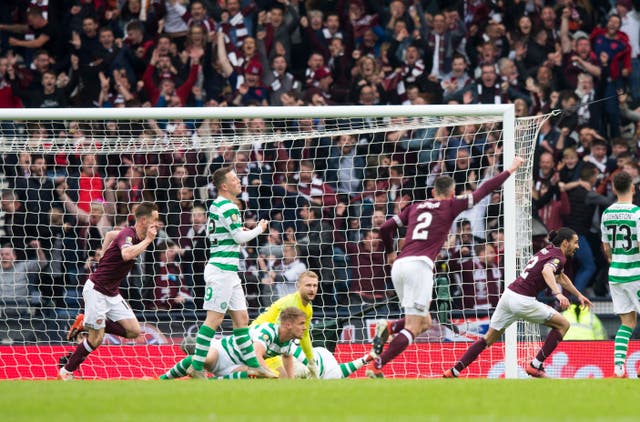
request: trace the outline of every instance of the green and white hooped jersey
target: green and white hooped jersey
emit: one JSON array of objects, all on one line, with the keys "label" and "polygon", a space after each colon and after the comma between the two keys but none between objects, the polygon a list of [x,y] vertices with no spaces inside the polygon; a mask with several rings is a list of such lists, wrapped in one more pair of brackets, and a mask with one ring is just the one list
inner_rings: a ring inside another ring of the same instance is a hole
[{"label": "green and white hooped jersey", "polygon": [[230,271],[237,272],[238,270],[240,255],[240,245],[236,243],[232,236],[232,232],[242,229],[242,221],[239,209],[232,201],[222,197],[217,197],[213,202],[209,208],[208,215],[208,231],[210,243],[210,255],[208,263],[224,271]]},{"label": "green and white hooped jersey", "polygon": [[[335,358],[327,359],[328,355],[332,357],[331,353],[327,349],[319,347],[314,347],[313,349],[314,359],[318,373],[318,378],[322,379],[329,370],[333,370],[336,365]],[[300,345],[296,343],[294,343],[292,351],[292,356],[305,366],[308,366],[308,361]],[[325,352],[327,356],[322,356]]]},{"label": "green and white hooped jersey", "polygon": [[633,204],[629,204],[615,203],[606,209],[602,215],[601,222],[602,242],[608,244],[611,250],[612,260],[609,270],[609,282],[614,283],[626,283],[640,280],[640,251],[638,239],[640,238],[640,207]]},{"label": "green and white hooped jersey", "polygon": [[[286,341],[281,341],[278,335],[279,324],[265,323],[250,327],[249,334],[252,341],[262,343],[265,349],[264,359],[282,355],[291,355],[294,344],[292,340]],[[234,363],[241,365],[247,364],[242,358],[243,354],[235,340],[235,336],[222,337],[221,345]]]}]

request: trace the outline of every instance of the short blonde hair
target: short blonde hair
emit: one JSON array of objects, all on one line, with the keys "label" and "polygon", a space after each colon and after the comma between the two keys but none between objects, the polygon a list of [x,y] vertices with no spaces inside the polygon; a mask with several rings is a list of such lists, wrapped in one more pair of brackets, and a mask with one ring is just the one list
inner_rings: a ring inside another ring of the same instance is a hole
[{"label": "short blonde hair", "polygon": [[299,284],[303,278],[311,278],[317,280],[318,280],[319,277],[318,276],[314,271],[307,270],[300,274],[297,281],[298,281]]}]

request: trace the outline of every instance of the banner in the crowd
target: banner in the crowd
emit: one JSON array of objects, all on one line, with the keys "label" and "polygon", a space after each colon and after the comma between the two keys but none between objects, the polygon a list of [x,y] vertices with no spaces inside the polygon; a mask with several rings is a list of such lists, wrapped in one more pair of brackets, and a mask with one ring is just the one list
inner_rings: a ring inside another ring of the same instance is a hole
[{"label": "banner in the crowd", "polygon": [[[76,375],[85,379],[127,379],[156,378],[184,356],[178,346],[166,345],[106,345],[99,348],[88,357]],[[544,364],[550,377],[563,378],[600,378],[613,376],[613,341],[567,341],[561,343],[554,353]],[[402,355],[384,368],[385,376],[392,378],[439,377],[445,369],[453,365],[469,344],[463,342],[413,343]],[[0,346],[0,379],[54,379],[57,374],[59,359],[73,350],[73,346]],[[463,374],[470,377],[504,378],[504,349],[502,343],[498,343],[483,352],[481,359],[471,365]],[[338,362],[346,362],[360,357],[367,353],[370,346],[365,343],[340,343],[334,353]],[[640,360],[640,340],[630,342],[627,365],[629,377],[636,378]],[[518,343],[518,348],[534,354],[539,344]],[[365,372],[362,368],[353,377],[363,377]],[[525,373],[521,369],[521,376],[526,377]]]}]

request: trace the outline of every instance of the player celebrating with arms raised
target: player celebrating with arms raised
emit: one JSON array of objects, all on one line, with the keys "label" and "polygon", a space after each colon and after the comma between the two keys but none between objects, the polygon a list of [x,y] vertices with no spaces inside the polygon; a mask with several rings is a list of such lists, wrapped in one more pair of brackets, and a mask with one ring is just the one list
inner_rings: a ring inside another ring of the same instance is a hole
[{"label": "player celebrating with arms raised", "polygon": [[244,229],[239,209],[234,202],[242,190],[241,182],[232,167],[222,167],[213,173],[213,183],[217,191],[218,195],[209,208],[208,228],[210,244],[210,257],[205,269],[204,275],[206,286],[203,309],[207,310],[207,316],[197,335],[195,352],[192,363],[193,369],[192,378],[205,378],[203,367],[213,338],[228,309],[233,323],[233,334],[247,365],[255,369],[266,377],[277,377],[269,369],[261,366],[256,356],[249,334],[247,303],[238,273],[241,244],[252,240],[268,229],[268,221],[260,220],[257,226],[249,231]]},{"label": "player celebrating with arms raised", "polygon": [[637,264],[640,260],[639,245],[640,223],[640,207],[633,204],[634,188],[633,181],[630,175],[624,171],[616,174],[613,179],[613,189],[619,200],[604,211],[601,222],[603,249],[610,263],[608,277],[614,312],[620,316],[621,324],[615,336],[614,365],[614,376],[621,378],[626,377],[625,364],[629,340],[636,326],[637,320],[637,314],[640,310],[640,268]]},{"label": "player celebrating with arms raised", "polygon": [[139,323],[130,307],[119,292],[121,281],[126,277],[133,266],[136,258],[145,251],[154,240],[157,234],[158,209],[156,204],[148,202],[141,202],[135,209],[135,226],[127,227],[118,232],[114,239],[110,243],[105,237],[104,252],[95,271],[86,282],[82,292],[85,306],[84,316],[79,315],[74,327],[82,325],[88,329],[88,337],[82,341],[59,372],[58,379],[65,380],[73,380],[73,373],[91,352],[101,345],[105,332],[127,338],[136,338],[140,333]]},{"label": "player celebrating with arms raised", "polygon": [[533,323],[543,324],[551,328],[540,351],[525,370],[531,377],[546,378],[542,363],[555,349],[571,325],[569,321],[555,309],[538,301],[536,295],[548,288],[558,301],[562,310],[570,306],[569,300],[563,295],[558,285],[578,298],[581,305],[592,306],[591,302],[576,289],[571,281],[563,272],[566,258],[573,256],[578,247],[578,236],[572,229],[564,227],[557,232],[553,231],[548,234],[551,244],[533,255],[518,278],[505,289],[490,320],[490,327],[486,334],[470,346],[453,368],[446,370],[443,376],[447,378],[458,377],[461,371],[473,362],[484,349],[490,346],[501,337],[507,327],[520,318]]},{"label": "player celebrating with arms raised", "polygon": [[[420,334],[431,327],[431,318],[429,313],[433,284],[433,274],[434,262],[448,235],[454,219],[463,211],[472,207],[485,196],[503,184],[523,163],[523,159],[517,156],[509,169],[482,183],[477,190],[470,194],[460,197],[455,197],[455,180],[448,176],[439,176],[434,182],[434,198],[409,205],[382,225],[380,232],[387,254],[388,261],[392,264],[391,278],[395,289],[406,316],[404,328],[395,337],[384,352],[367,366],[366,374],[370,377],[383,377],[382,367],[402,352]],[[397,229],[405,226],[408,227],[404,245],[396,260],[393,237]],[[388,337],[387,324],[380,325],[382,332],[377,330],[376,337]],[[376,354],[382,351],[373,349]]]}]

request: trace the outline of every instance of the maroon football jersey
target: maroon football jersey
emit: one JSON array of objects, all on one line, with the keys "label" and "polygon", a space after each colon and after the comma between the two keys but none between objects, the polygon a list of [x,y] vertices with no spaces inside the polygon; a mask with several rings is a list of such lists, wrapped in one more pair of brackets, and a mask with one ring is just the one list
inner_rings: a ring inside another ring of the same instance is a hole
[{"label": "maroon football jersey", "polygon": [[509,172],[505,171],[481,184],[479,188],[471,194],[444,200],[431,199],[406,206],[401,213],[386,221],[381,228],[381,237],[385,245],[385,249],[389,252],[393,250],[393,233],[396,227],[407,227],[404,246],[397,258],[414,257],[426,257],[434,262],[449,234],[452,223],[459,214],[466,209],[471,208],[481,199],[501,185],[509,176]]},{"label": "maroon football jersey", "polygon": [[124,227],[117,235],[107,248],[99,262],[97,268],[90,278],[94,282],[96,291],[111,297],[118,295],[120,283],[128,274],[135,262],[135,259],[126,262],[122,257],[121,251],[122,249],[136,244],[140,242],[133,227]]},{"label": "maroon football jersey", "polygon": [[554,269],[554,274],[558,275],[562,273],[566,262],[566,258],[562,251],[557,247],[549,245],[536,253],[528,262],[524,269],[514,282],[507,287],[515,292],[526,296],[535,297],[541,292],[545,290],[548,286],[544,279],[542,271],[546,264],[551,265]]}]

